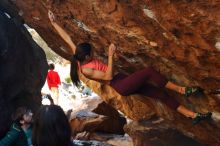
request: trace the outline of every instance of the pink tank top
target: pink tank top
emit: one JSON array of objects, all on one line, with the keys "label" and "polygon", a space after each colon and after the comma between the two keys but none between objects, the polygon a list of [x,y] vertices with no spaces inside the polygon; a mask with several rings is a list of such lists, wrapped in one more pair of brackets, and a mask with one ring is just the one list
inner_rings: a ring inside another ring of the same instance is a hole
[{"label": "pink tank top", "polygon": [[84,68],[90,68],[101,71],[106,72],[108,66],[101,61],[96,59],[93,59],[92,61],[86,64],[82,65],[81,64],[81,69]]}]

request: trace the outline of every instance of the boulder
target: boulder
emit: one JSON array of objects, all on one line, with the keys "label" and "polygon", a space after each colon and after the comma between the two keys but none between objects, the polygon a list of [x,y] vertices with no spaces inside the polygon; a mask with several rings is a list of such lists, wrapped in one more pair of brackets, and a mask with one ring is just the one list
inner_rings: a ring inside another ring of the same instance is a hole
[{"label": "boulder", "polygon": [[0,120],[0,138],[11,124],[11,114],[15,111],[17,107],[22,106],[26,106],[34,111],[38,109],[41,104],[41,89],[44,84],[47,72],[48,67],[45,54],[43,50],[35,43],[25,27],[22,22],[17,19],[20,16],[15,16],[9,11],[7,7],[0,2],[0,117],[2,117]]},{"label": "boulder", "polygon": [[119,114],[117,110],[116,110],[112,107],[101,100],[102,99],[97,100],[96,98],[91,98],[93,99],[85,100],[84,102],[84,106],[86,102],[89,106],[85,109],[75,112],[73,111],[70,117],[70,123],[74,136],[78,133],[84,132],[84,131],[92,133],[93,132],[103,132],[111,134],[124,134],[123,126],[126,124],[126,120],[123,116]]},{"label": "boulder", "polygon": [[125,126],[125,131],[132,137],[134,146],[203,146],[205,145],[200,143],[191,137],[193,136],[189,134],[191,133],[183,133],[173,127],[172,124],[165,122],[163,119],[159,118],[155,118],[157,119],[152,119],[147,121],[131,122]]},{"label": "boulder", "polygon": [[[172,0],[156,0],[152,1],[140,0],[112,0],[108,1],[82,0],[76,0],[72,1],[66,0],[18,0],[14,1],[10,0],[16,7],[18,12],[23,18],[27,24],[35,29],[55,52],[64,58],[69,59],[71,53],[67,45],[60,37],[50,23],[47,14],[49,9],[53,12],[57,19],[57,23],[67,31],[75,44],[87,41],[93,45],[95,50],[95,56],[106,61],[108,46],[111,42],[115,43],[118,47],[115,60],[115,70],[124,73],[131,73],[147,66],[152,66],[158,71],[172,81],[183,86],[199,86],[207,90],[215,89],[219,89],[220,83],[220,54],[218,44],[220,36],[220,1],[216,0],[212,1]],[[174,127],[183,133],[187,132],[191,134],[193,139],[205,144],[215,146],[219,145],[219,136],[220,102],[217,96],[207,94],[199,98],[191,97],[186,99],[169,90],[169,94],[175,98],[182,104],[195,111],[202,112],[213,111],[213,121],[203,122],[196,126],[192,126],[191,121],[166,107],[161,102],[137,95],[125,97],[121,96],[115,91],[108,86],[103,86],[93,81],[87,81],[81,78],[90,87],[102,97],[104,101],[122,112],[127,116],[133,120],[148,119],[155,115],[163,117],[166,121],[170,121]],[[2,2],[7,0],[0,0]]]}]

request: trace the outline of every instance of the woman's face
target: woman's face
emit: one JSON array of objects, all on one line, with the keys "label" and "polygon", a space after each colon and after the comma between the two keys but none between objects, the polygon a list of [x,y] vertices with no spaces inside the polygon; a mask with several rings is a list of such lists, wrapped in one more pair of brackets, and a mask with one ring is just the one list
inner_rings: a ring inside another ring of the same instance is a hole
[{"label": "woman's face", "polygon": [[90,58],[93,59],[94,57],[94,51],[92,49],[90,53]]},{"label": "woman's face", "polygon": [[94,54],[92,50],[90,54],[91,55],[87,55],[85,61],[85,62],[89,62],[93,60]]},{"label": "woman's face", "polygon": [[23,119],[25,123],[31,123],[32,121],[33,114],[31,110],[28,110],[26,114],[23,115]]}]

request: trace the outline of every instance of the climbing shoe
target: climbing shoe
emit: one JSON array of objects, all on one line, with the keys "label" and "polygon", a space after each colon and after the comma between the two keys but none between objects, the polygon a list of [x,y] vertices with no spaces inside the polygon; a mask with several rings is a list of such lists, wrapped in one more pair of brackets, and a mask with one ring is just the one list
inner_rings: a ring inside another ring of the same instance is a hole
[{"label": "climbing shoe", "polygon": [[204,113],[197,113],[196,117],[194,119],[193,117],[192,123],[193,125],[197,124],[201,121],[203,120],[207,120],[211,118],[212,114],[211,112],[207,112],[207,113],[202,114]]},{"label": "climbing shoe", "polygon": [[186,87],[185,90],[185,94],[183,94],[187,97],[188,97],[192,95],[196,95],[200,93],[203,93],[204,90],[202,88],[198,87]]}]

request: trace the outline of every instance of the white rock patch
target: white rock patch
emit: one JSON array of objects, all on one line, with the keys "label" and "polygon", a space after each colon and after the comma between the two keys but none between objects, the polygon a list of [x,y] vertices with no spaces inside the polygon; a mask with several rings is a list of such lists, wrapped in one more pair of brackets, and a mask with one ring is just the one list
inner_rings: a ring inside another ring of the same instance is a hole
[{"label": "white rock patch", "polygon": [[220,42],[216,42],[215,46],[218,51],[220,51]]}]

